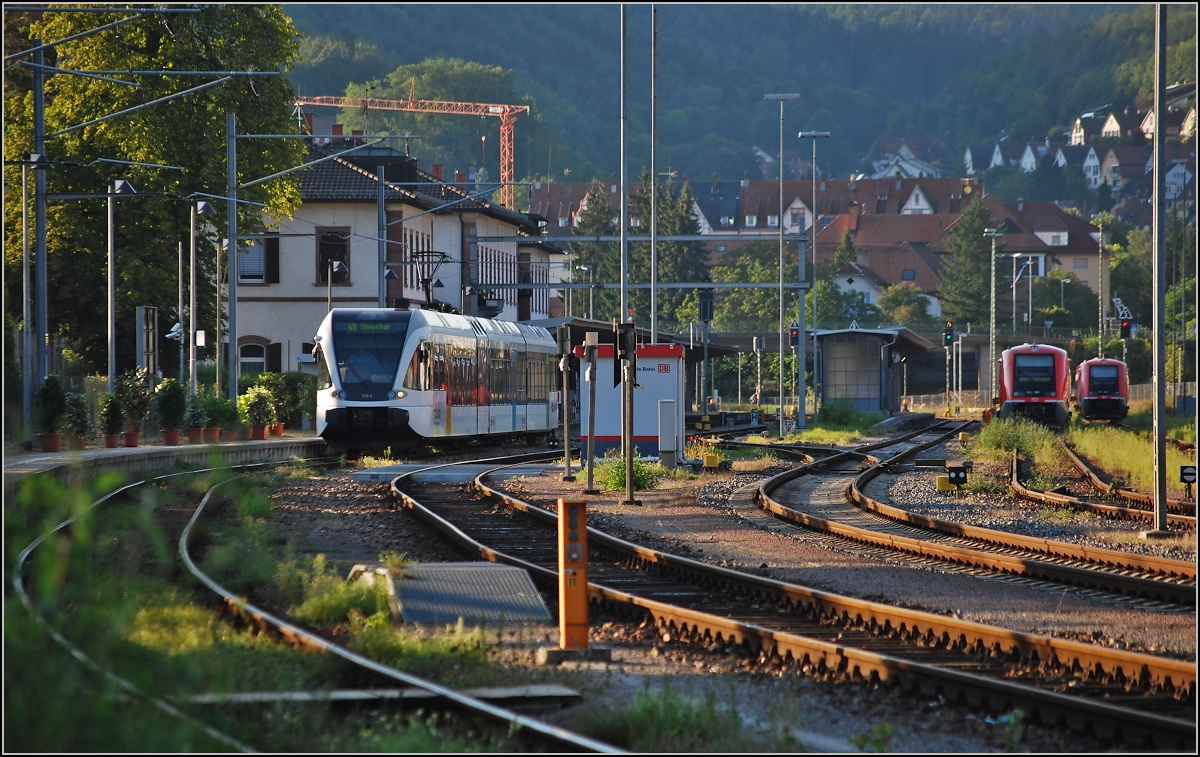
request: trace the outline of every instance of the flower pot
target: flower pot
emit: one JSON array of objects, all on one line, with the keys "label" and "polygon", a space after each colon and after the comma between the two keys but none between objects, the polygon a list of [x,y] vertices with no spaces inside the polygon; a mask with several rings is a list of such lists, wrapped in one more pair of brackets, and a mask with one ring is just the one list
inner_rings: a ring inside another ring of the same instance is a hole
[{"label": "flower pot", "polygon": [[166,446],[178,446],[181,438],[181,429],[170,429],[168,430],[163,430],[162,433],[163,444]]},{"label": "flower pot", "polygon": [[105,448],[116,448],[120,446],[121,436],[120,434],[104,434],[103,439]]},{"label": "flower pot", "polygon": [[254,425],[250,427],[250,439],[255,440],[265,440],[267,436],[267,425]]},{"label": "flower pot", "polygon": [[80,436],[72,433],[65,435],[68,450],[79,451],[85,449],[87,440],[86,436]]},{"label": "flower pot", "polygon": [[217,427],[207,427],[202,430],[203,441],[207,443],[215,443],[220,441],[221,428]]},{"label": "flower pot", "polygon": [[195,444],[203,442],[203,428],[197,427],[192,427],[187,430],[187,436],[189,444]]},{"label": "flower pot", "polygon": [[124,447],[138,447],[141,432],[127,431],[122,436],[122,443]]},{"label": "flower pot", "polygon": [[42,452],[52,453],[61,451],[62,443],[62,434],[38,434],[39,445]]},{"label": "flower pot", "polygon": [[240,429],[226,429],[221,434],[221,438],[226,441],[237,441],[241,434]]},{"label": "flower pot", "polygon": [[284,431],[285,423],[283,422],[277,422],[269,427],[271,436],[282,436]]}]

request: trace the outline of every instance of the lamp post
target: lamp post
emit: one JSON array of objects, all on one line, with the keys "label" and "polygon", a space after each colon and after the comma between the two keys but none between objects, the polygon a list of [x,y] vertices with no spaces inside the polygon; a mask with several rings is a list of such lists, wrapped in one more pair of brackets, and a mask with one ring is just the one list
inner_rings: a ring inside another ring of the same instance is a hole
[{"label": "lamp post", "polygon": [[985,228],[983,237],[991,239],[990,278],[991,283],[990,288],[989,350],[988,357],[990,365],[988,397],[988,406],[991,407],[991,400],[995,395],[997,364],[995,352],[996,346],[996,240],[1003,237],[1003,233],[995,228]]},{"label": "lamp post", "polygon": [[1067,278],[1060,281],[1060,309],[1065,309],[1065,285],[1073,282],[1071,278]]},{"label": "lamp post", "polygon": [[[809,244],[812,249],[812,258],[814,269],[814,286],[812,290],[814,303],[813,325],[814,381],[814,405],[813,422],[815,427],[818,417],[816,404],[817,398],[816,384],[817,380],[816,363],[816,353],[817,339],[816,334],[817,316],[815,283],[816,267],[816,257],[815,238],[818,232],[817,221],[817,180],[816,157],[816,140],[830,137],[830,131],[802,131],[797,134],[799,139],[812,139],[812,231],[809,238]],[[805,325],[806,315],[804,305],[804,291],[799,292],[799,333],[802,347],[806,330]],[[805,428],[804,408],[805,391],[799,390],[798,428]],[[798,374],[802,384],[805,373],[806,351],[801,348],[798,352],[800,363]],[[805,278],[805,261],[801,258],[799,279],[802,283]]]},{"label": "lamp post", "polygon": [[108,233],[107,266],[108,320],[108,389],[110,393],[115,391],[116,359],[115,251],[115,223],[115,199],[117,195],[136,195],[136,191],[128,181],[116,179],[112,182],[108,196]]},{"label": "lamp post", "polygon": [[[589,305],[587,315],[588,320],[592,318],[592,310],[594,299],[592,285],[594,277],[594,266],[581,264],[575,266],[576,269],[588,272],[589,278]],[[571,315],[574,315],[572,311]]]},{"label": "lamp post", "polygon": [[334,273],[344,273],[348,270],[344,263],[340,260],[330,259],[328,263],[327,288],[327,312],[332,310],[332,300],[331,296],[332,288],[332,279]]},{"label": "lamp post", "polygon": [[1013,253],[1012,258],[1012,333],[1015,337],[1017,333],[1016,324],[1016,295],[1017,273],[1017,260],[1021,257],[1021,253]]},{"label": "lamp post", "polygon": [[196,395],[196,350],[197,344],[196,315],[196,297],[197,215],[215,215],[216,211],[207,201],[199,200],[190,204],[190,255],[189,278],[189,297],[188,360],[189,394]]},{"label": "lamp post", "polygon": [[763,95],[765,100],[779,100],[779,221],[778,225],[779,233],[779,352],[778,390],[779,409],[778,414],[780,433],[782,437],[784,408],[784,367],[785,353],[784,304],[784,264],[783,183],[783,145],[784,101],[798,99],[799,95],[795,93]]}]

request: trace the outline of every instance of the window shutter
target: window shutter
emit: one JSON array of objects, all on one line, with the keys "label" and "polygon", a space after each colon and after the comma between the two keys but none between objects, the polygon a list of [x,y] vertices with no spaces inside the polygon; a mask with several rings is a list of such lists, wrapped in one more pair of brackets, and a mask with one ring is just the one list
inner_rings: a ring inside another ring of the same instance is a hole
[{"label": "window shutter", "polygon": [[282,372],[282,343],[277,342],[269,344],[266,353],[266,371],[279,373]]},{"label": "window shutter", "polygon": [[264,239],[264,249],[265,279],[264,283],[271,284],[280,282],[279,256],[280,250],[280,239],[276,236],[271,236]]}]

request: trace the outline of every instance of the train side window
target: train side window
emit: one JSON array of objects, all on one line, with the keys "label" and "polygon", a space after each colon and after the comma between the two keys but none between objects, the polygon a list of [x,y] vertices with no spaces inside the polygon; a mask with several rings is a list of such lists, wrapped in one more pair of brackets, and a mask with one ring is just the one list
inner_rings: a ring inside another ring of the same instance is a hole
[{"label": "train side window", "polygon": [[330,372],[322,350],[318,346],[313,349],[313,356],[316,362],[317,374],[317,383],[318,389],[326,389],[332,387],[331,373]]}]

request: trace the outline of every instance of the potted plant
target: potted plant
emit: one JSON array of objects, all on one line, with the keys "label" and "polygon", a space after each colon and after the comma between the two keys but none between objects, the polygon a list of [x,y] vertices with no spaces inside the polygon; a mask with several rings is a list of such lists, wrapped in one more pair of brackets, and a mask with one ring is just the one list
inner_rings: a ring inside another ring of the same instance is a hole
[{"label": "potted plant", "polygon": [[179,444],[186,407],[187,396],[185,386],[177,378],[166,378],[158,388],[155,395],[159,421],[162,431],[163,441],[166,446],[175,446]]},{"label": "potted plant", "polygon": [[100,405],[98,422],[103,435],[106,448],[114,448],[119,446],[119,435],[124,425],[124,413],[118,396],[113,393],[105,393]]},{"label": "potted plant", "polygon": [[292,422],[300,424],[296,427],[306,430],[312,430],[316,411],[316,376],[299,371],[295,371],[284,374],[288,388],[288,406]]},{"label": "potted plant", "polygon": [[289,386],[283,374],[274,372],[265,372],[258,375],[255,386],[262,387],[268,394],[274,410],[274,420],[269,426],[268,431],[271,436],[281,436],[290,414],[289,401]]},{"label": "potted plant", "polygon": [[236,410],[232,402],[218,393],[214,390],[205,396],[209,427],[205,428],[204,437],[206,442],[215,442],[220,440],[221,429],[236,420]]},{"label": "potted plant", "polygon": [[65,395],[65,426],[70,433],[67,439],[69,449],[76,450],[81,450],[85,448],[91,424],[90,413],[86,397],[82,394],[72,392]]},{"label": "potted plant", "polygon": [[275,422],[275,410],[270,394],[263,386],[251,386],[243,397],[246,419],[251,431],[251,438],[257,440],[265,440],[267,433],[267,427]]},{"label": "potted plant", "polygon": [[139,442],[142,426],[150,411],[153,399],[149,385],[147,371],[143,368],[136,368],[126,372],[118,378],[116,390],[120,400],[126,423],[124,447],[137,447]]},{"label": "potted plant", "polygon": [[194,394],[186,398],[183,424],[187,429],[189,443],[195,444],[203,441],[203,430],[208,423],[207,414],[203,394]]},{"label": "potted plant", "polygon": [[47,375],[34,395],[35,421],[39,435],[40,448],[44,452],[57,452],[61,450],[62,436],[61,432],[65,410],[65,397],[60,380],[57,375]]}]

